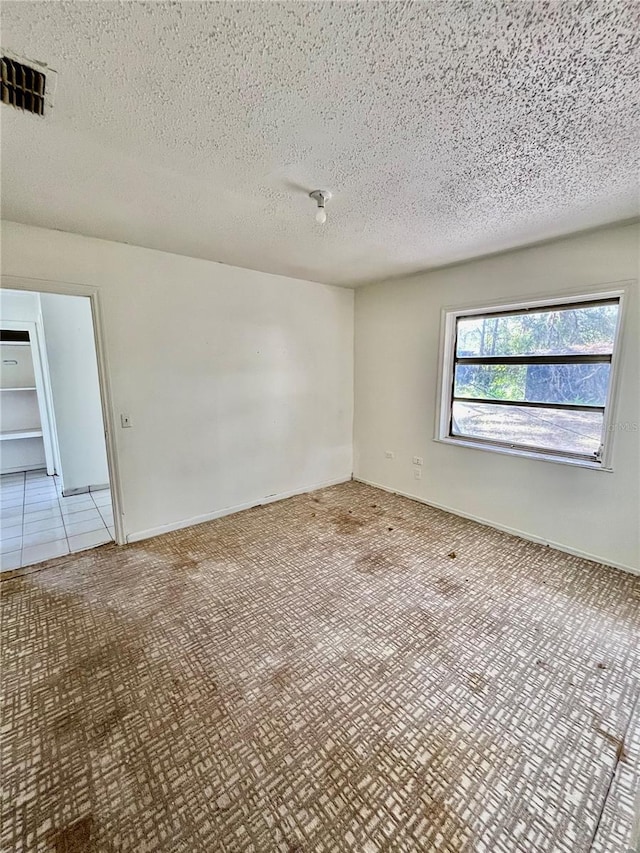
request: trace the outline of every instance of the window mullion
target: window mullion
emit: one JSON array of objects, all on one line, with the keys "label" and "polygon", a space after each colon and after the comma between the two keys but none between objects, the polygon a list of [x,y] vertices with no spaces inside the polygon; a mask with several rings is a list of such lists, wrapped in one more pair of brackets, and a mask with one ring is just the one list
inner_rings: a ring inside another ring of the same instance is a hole
[{"label": "window mullion", "polygon": [[522,401],[507,399],[500,399],[469,397],[454,395],[452,399],[454,402],[473,403],[531,408],[554,409],[572,411],[589,411],[604,412],[606,407],[596,405],[544,402]]},{"label": "window mullion", "polygon": [[612,359],[612,353],[604,354],[577,354],[508,356],[454,356],[454,363],[464,365],[529,365],[546,364],[555,365],[601,363],[610,363]]}]

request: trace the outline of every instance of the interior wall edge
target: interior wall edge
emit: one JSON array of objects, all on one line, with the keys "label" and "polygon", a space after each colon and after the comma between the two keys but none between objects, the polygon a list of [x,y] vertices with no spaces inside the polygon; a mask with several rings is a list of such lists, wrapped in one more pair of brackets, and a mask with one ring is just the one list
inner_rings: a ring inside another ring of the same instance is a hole
[{"label": "interior wall edge", "polygon": [[225,508],[191,518],[127,535],[127,544],[141,541],[178,530],[194,526],[246,510],[287,499],[296,495],[307,494],[324,488],[349,482],[354,479],[352,473],[350,475],[264,497]]},{"label": "interior wall edge", "polygon": [[635,575],[640,576],[640,568],[612,561],[605,557],[580,550],[559,542],[548,540],[522,530],[498,523],[494,521],[468,513],[455,508],[437,503],[406,491],[391,488],[359,476],[354,475],[354,481],[380,489],[386,492],[410,499],[425,505],[475,522],[533,543],[549,547],[575,557],[587,560]]},{"label": "interior wall edge", "polygon": [[[285,280],[322,288],[329,288],[341,291],[353,292],[359,284],[338,284],[328,281],[322,281],[265,271],[254,267],[246,267],[184,253],[179,253],[164,249],[159,249],[131,242],[125,242],[95,236],[77,231],[73,231],[32,224],[15,219],[0,217],[0,225],[56,234],[62,237],[73,238],[79,240],[120,247],[154,255],[160,254],[175,259],[198,263],[207,266],[214,266],[231,271],[240,271],[260,276],[264,276],[277,280]],[[57,280],[40,276],[42,281],[55,281]],[[85,282],[77,282],[73,278],[68,281],[69,284]]]},{"label": "interior wall edge", "polygon": [[[151,531],[255,500],[257,495],[282,494],[336,478],[349,478],[353,469],[353,374],[354,290],[240,268],[191,257],[2,220],[2,282],[5,287],[92,296],[97,319],[96,341],[102,349],[107,425],[113,445],[120,500],[116,521],[121,523],[120,543],[137,532]],[[130,418],[131,428],[121,427],[121,414]]]},{"label": "interior wall edge", "polygon": [[364,280],[352,283],[349,287],[359,290],[370,286],[390,284],[401,284],[434,273],[451,270],[468,265],[488,261],[492,261],[507,256],[538,249],[558,243],[586,236],[598,234],[613,229],[636,226],[640,224],[640,214],[632,217],[607,222],[599,225],[562,234],[532,242],[526,242],[496,251],[483,254],[474,255],[454,261],[420,268],[394,276]]},{"label": "interior wall edge", "polygon": [[[640,254],[640,226],[632,224],[558,241],[548,245],[419,276],[400,282],[385,282],[356,290],[354,457],[355,476],[405,494],[415,494],[428,503],[533,536],[613,566],[637,568],[640,564],[640,541],[636,535],[640,508],[640,445],[637,432],[640,421],[640,303],[638,285]],[[590,471],[584,468],[454,446],[435,440],[442,378],[443,310],[532,301],[619,288],[626,282],[614,396],[606,416],[606,428],[610,432],[611,472]],[[412,457],[423,457],[421,472],[412,468]]]}]

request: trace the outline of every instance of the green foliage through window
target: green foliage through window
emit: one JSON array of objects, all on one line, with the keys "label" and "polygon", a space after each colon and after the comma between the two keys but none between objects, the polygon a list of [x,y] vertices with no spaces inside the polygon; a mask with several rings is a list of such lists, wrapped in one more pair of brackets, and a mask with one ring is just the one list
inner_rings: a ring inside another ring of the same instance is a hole
[{"label": "green foliage through window", "polygon": [[600,458],[613,350],[618,318],[619,298],[613,297],[606,300],[561,305],[457,317],[450,435],[506,445],[588,458]]}]

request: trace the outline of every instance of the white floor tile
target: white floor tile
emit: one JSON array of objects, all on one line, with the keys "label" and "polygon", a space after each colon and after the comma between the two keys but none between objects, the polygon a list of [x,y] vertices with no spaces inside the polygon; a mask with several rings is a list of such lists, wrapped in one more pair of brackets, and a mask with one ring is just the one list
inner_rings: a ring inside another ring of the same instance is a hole
[{"label": "white floor tile", "polygon": [[4,554],[18,550],[22,547],[22,535],[10,538],[3,537],[0,541],[0,553]]},{"label": "white floor tile", "polygon": [[5,490],[0,490],[0,505],[5,505],[19,503],[24,501],[24,493],[21,489],[11,493]]},{"label": "white floor tile", "polygon": [[70,504],[66,503],[66,499],[62,498],[60,501],[60,507],[63,515],[68,516],[87,511],[96,511],[97,509],[92,501],[88,501],[78,502]]},{"label": "white floor tile", "polygon": [[111,538],[107,529],[103,527],[103,530],[99,530],[68,537],[69,545],[72,552],[87,549],[111,541]]},{"label": "white floor tile", "polygon": [[13,499],[6,499],[4,495],[2,500],[0,502],[0,510],[5,508],[9,509],[13,507],[22,507],[24,503],[24,496],[20,496]]},{"label": "white floor tile", "polygon": [[98,510],[94,507],[85,509],[72,513],[67,513],[63,512],[63,516],[65,524],[76,524],[87,521],[93,521],[99,526],[103,523],[102,518]]},{"label": "white floor tile", "polygon": [[59,501],[55,497],[54,499],[42,500],[35,502],[25,502],[24,509],[25,513],[41,511],[46,509],[58,507],[59,509]]},{"label": "white floor tile", "polygon": [[85,494],[71,497],[59,497],[60,502],[63,507],[71,508],[79,506],[88,505],[95,506],[93,501],[89,495],[83,495]]},{"label": "white floor tile", "polygon": [[69,545],[66,539],[22,548],[22,565],[28,565],[40,562],[69,553]]},{"label": "white floor tile", "polygon": [[54,529],[59,527],[63,527],[63,520],[61,515],[59,515],[32,521],[28,521],[26,516],[25,519],[23,533],[25,536],[29,534],[42,532],[48,530]]},{"label": "white floor tile", "polygon": [[21,550],[16,551],[0,555],[0,571],[6,571],[18,568],[21,566]]},{"label": "white floor tile", "polygon": [[65,520],[65,525],[66,535],[69,537],[84,533],[100,530],[104,532],[107,527],[99,516],[98,519],[91,519],[75,522],[75,516],[71,516],[69,520]]},{"label": "white floor tile", "polygon": [[24,487],[26,492],[34,492],[51,489],[51,490],[55,490],[56,486],[54,479],[48,479],[43,481],[27,481]]},{"label": "white floor tile", "polygon": [[0,507],[5,506],[20,504],[24,503],[24,494],[21,492],[13,496],[5,495],[0,492]]},{"label": "white floor tile", "polygon": [[15,493],[23,493],[25,489],[24,483],[20,482],[2,482],[0,485],[0,495],[7,495]]},{"label": "white floor tile", "polygon": [[12,569],[46,560],[69,553],[72,547],[74,551],[87,549],[113,540],[113,514],[110,489],[78,494],[65,498],[61,497],[62,484],[59,476],[49,477],[44,470],[4,475],[0,480],[0,570]]},{"label": "white floor tile", "polygon": [[0,510],[3,507],[17,506],[21,506],[24,502],[24,495],[21,494],[14,497],[6,497],[3,495],[1,496],[0,505]]},{"label": "white floor tile", "polygon": [[0,538],[5,539],[16,538],[14,537],[22,536],[23,526],[21,522],[14,524],[8,525],[0,524]]},{"label": "white floor tile", "polygon": [[25,484],[25,488],[26,492],[33,491],[31,492],[45,490],[49,489],[54,490],[56,487],[55,480],[47,478],[46,480],[40,481],[30,481]]},{"label": "white floor tile", "polygon": [[23,496],[25,491],[24,486],[19,484],[13,485],[8,485],[2,484],[0,487],[0,499],[4,500],[9,498],[13,498],[17,496]]},{"label": "white floor tile", "polygon": [[22,505],[16,507],[10,507],[0,508],[0,520],[4,520],[8,518],[22,515],[23,509]]},{"label": "white floor tile", "polygon": [[105,506],[112,506],[112,501],[110,493],[99,492],[97,493],[93,493],[93,499],[96,505],[100,507]]},{"label": "white floor tile", "polygon": [[59,506],[31,512],[24,512],[24,521],[27,523],[34,522],[51,518],[63,518]]},{"label": "white floor tile", "polygon": [[8,506],[0,507],[0,519],[6,515],[17,514],[18,512],[22,512],[23,508],[23,502],[15,506]]},{"label": "white floor tile", "polygon": [[24,499],[25,505],[54,500],[58,501],[58,493],[54,490],[44,490],[33,493],[25,492]]},{"label": "white floor tile", "polygon": [[0,502],[0,509],[15,507],[23,505],[24,499],[22,495],[19,496],[3,498]]},{"label": "white floor tile", "polygon": [[7,525],[18,523],[21,519],[23,514],[22,507],[14,507],[10,508],[5,508],[4,510],[0,510],[0,522]]},{"label": "white floor tile", "polygon": [[66,533],[65,529],[62,525],[58,527],[23,534],[22,548],[66,539]]}]

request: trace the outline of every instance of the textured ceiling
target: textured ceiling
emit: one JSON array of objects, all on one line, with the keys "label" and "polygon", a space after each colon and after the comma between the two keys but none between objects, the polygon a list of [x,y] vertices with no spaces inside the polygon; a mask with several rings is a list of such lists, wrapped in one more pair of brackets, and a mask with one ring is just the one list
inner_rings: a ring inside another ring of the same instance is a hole
[{"label": "textured ceiling", "polygon": [[[320,281],[349,284],[448,263],[632,216],[638,213],[638,40],[640,6],[635,2],[505,2],[263,2],[211,3],[4,2],[2,47],[48,64],[58,72],[55,107],[44,120],[2,106],[2,185],[4,218]],[[308,191],[321,187],[332,191],[327,225],[317,226]]]}]

